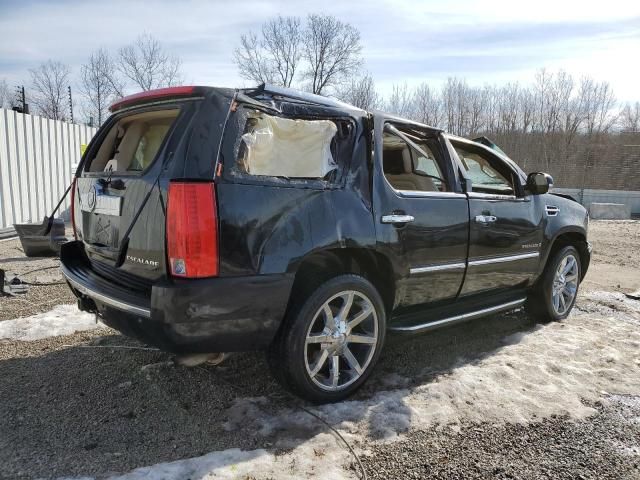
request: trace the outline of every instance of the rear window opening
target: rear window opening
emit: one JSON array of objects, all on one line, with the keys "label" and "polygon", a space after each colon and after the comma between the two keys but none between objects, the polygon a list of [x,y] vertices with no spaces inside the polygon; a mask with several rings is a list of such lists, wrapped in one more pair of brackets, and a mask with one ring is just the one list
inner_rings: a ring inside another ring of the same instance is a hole
[{"label": "rear window opening", "polygon": [[246,110],[246,120],[240,140],[235,166],[235,173],[253,176],[280,177],[295,179],[316,179],[333,180],[338,169],[341,145],[351,137],[351,124],[347,121],[337,121],[326,119],[295,119],[273,116],[257,110]]},{"label": "rear window opening", "polygon": [[135,114],[126,116],[117,121],[109,130],[95,155],[89,162],[85,171],[91,172],[140,173],[152,164],[171,127],[179,114],[179,109],[169,109]]}]

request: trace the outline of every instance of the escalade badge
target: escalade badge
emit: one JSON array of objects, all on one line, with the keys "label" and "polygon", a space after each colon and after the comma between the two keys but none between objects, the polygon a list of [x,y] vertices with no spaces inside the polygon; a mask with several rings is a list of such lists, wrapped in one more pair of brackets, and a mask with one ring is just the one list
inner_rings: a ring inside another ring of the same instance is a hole
[{"label": "escalade badge", "polygon": [[149,266],[156,268],[159,266],[159,262],[142,258],[141,258],[128,255],[127,254],[126,259],[131,262]]}]

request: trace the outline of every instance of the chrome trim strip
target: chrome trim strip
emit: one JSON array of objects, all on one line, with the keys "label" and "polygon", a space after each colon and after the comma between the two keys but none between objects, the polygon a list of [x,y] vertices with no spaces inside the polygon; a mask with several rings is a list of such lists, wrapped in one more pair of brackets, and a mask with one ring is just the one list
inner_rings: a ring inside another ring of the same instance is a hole
[{"label": "chrome trim strip", "polygon": [[151,310],[140,307],[108,297],[100,293],[85,286],[72,278],[65,268],[61,266],[61,271],[63,275],[72,286],[77,290],[93,299],[97,300],[109,306],[129,313],[133,313],[147,318],[151,318]]},{"label": "chrome trim strip", "polygon": [[410,268],[410,273],[411,275],[423,273],[440,271],[451,270],[464,269],[467,265],[464,263],[452,263],[450,264],[443,264],[433,265],[421,267]]},{"label": "chrome trim strip", "polygon": [[447,199],[456,198],[466,199],[466,194],[461,193],[446,191],[441,192],[439,191],[401,190],[394,189],[395,193],[404,198],[419,198],[423,197],[436,198],[445,198]]},{"label": "chrome trim strip", "polygon": [[557,216],[560,210],[559,208],[560,207],[547,205],[546,207],[545,205],[545,210],[548,216]]},{"label": "chrome trim strip", "polygon": [[485,259],[468,261],[468,265],[470,266],[489,265],[487,264],[501,263],[539,257],[540,253],[538,252],[531,252],[529,253],[505,256]]},{"label": "chrome trim strip", "polygon": [[429,329],[455,322],[474,319],[488,314],[511,309],[524,304],[526,298],[522,298],[517,300],[479,310],[445,318],[440,320],[423,324],[411,326],[390,327],[390,330],[406,332],[418,332],[422,330]]},{"label": "chrome trim strip", "polygon": [[523,198],[518,197],[514,195],[500,194],[489,193],[477,192],[468,192],[467,194],[469,198],[479,199],[494,200],[523,200]]}]

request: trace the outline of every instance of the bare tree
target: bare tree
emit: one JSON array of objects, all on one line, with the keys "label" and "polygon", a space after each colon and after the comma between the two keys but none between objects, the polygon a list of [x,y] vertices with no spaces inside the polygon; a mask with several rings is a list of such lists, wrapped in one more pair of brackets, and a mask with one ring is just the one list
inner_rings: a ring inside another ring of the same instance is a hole
[{"label": "bare tree", "polygon": [[137,37],[135,42],[119,49],[116,65],[117,70],[137,87],[145,91],[157,88],[176,85],[181,82],[181,60],[165,52],[159,41],[149,34],[145,33]]},{"label": "bare tree", "polygon": [[581,80],[579,90],[579,95],[582,106],[584,118],[584,122],[583,127],[587,134],[608,132],[613,126],[617,119],[617,115],[613,110],[616,104],[616,100],[610,85],[606,82],[597,82],[590,77],[584,76]]},{"label": "bare tree", "polygon": [[415,119],[420,122],[424,123],[431,126],[438,127],[442,126],[443,120],[443,107],[441,98],[436,91],[430,88],[428,84],[424,82],[415,89],[413,94],[414,110]]},{"label": "bare tree", "polygon": [[364,110],[371,110],[379,108],[381,103],[381,99],[375,88],[375,84],[372,77],[368,74],[359,78],[355,77],[346,82],[338,89],[337,96],[341,100]]},{"label": "bare tree", "polygon": [[108,107],[116,97],[122,96],[122,88],[114,74],[114,65],[110,56],[107,51],[101,48],[91,54],[87,63],[81,66],[80,91],[86,102],[86,114],[95,120],[98,126],[101,125],[108,115]]},{"label": "bare tree", "polygon": [[242,35],[240,39],[241,45],[234,50],[235,61],[239,70],[240,76],[248,80],[252,80],[258,83],[275,83],[272,68],[264,54],[260,45],[260,41],[255,33],[251,32],[246,35]]},{"label": "bare tree", "polygon": [[350,24],[342,22],[330,15],[312,14],[308,16],[307,23],[303,38],[303,56],[307,63],[306,77],[310,83],[310,89],[312,93],[321,94],[329,87],[336,86],[342,78],[350,76],[359,69],[362,64],[360,34],[358,30]]},{"label": "bare tree", "polygon": [[414,103],[414,95],[406,83],[399,85],[392,85],[392,92],[388,101],[385,106],[385,109],[389,112],[402,117],[414,118],[415,114]]},{"label": "bare tree", "polygon": [[302,36],[299,17],[278,17],[267,21],[263,24],[260,37],[252,32],[241,36],[241,45],[234,50],[235,61],[243,78],[261,83],[271,83],[283,86],[290,87],[296,76],[296,72],[302,55]]},{"label": "bare tree", "polygon": [[56,120],[66,120],[69,112],[67,90],[69,83],[70,70],[67,65],[49,60],[38,67],[30,70],[33,93],[33,97],[32,102],[35,106],[38,113],[43,116]]},{"label": "bare tree", "polygon": [[279,83],[286,87],[290,87],[295,77],[296,70],[298,66],[301,56],[301,36],[300,19],[295,17],[279,17],[268,21],[262,26],[263,47],[268,53],[270,58],[271,68]]},{"label": "bare tree", "polygon": [[0,108],[10,108],[11,102],[11,96],[8,84],[4,78],[0,82]]},{"label": "bare tree", "polygon": [[629,132],[640,132],[640,102],[635,102],[635,105],[628,104],[622,109],[620,117],[621,125],[622,129]]}]

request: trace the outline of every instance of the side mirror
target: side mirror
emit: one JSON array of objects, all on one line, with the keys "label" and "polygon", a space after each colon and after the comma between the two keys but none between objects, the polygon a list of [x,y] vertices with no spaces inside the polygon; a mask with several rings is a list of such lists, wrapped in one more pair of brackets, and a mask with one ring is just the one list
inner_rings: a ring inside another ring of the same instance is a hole
[{"label": "side mirror", "polygon": [[534,195],[546,194],[553,185],[553,178],[548,174],[540,172],[537,172],[528,174],[526,187],[529,192]]}]

